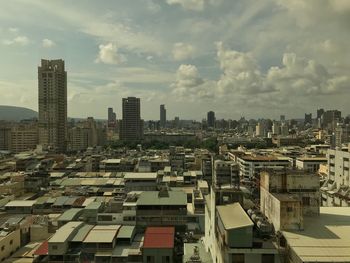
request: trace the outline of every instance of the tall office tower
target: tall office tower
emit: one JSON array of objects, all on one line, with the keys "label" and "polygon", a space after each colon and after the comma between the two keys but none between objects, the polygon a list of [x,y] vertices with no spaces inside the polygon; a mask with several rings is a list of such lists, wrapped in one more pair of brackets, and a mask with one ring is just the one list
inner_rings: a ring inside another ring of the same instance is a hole
[{"label": "tall office tower", "polygon": [[109,107],[108,110],[108,127],[114,128],[115,127],[117,122],[116,118],[116,114],[113,110],[113,108]]},{"label": "tall office tower", "polygon": [[322,107],[321,109],[317,109],[317,119],[323,118],[322,117],[323,113],[324,115],[324,110]]},{"label": "tall office tower", "polygon": [[131,141],[139,140],[143,138],[143,122],[140,117],[140,99],[135,97],[122,98],[122,118],[120,130],[120,140]]},{"label": "tall office tower", "polygon": [[341,119],[341,112],[337,110],[327,110],[329,111],[325,111],[323,115],[323,123],[324,127],[329,129],[334,130],[336,126],[337,122],[339,122]]},{"label": "tall office tower", "polygon": [[281,122],[285,122],[286,118],[285,119],[285,115],[280,115],[280,120]]},{"label": "tall office tower", "polygon": [[256,130],[255,135],[258,137],[265,137],[265,128],[263,123],[262,122],[258,122],[256,126]]},{"label": "tall office tower", "polygon": [[163,104],[161,105],[160,106],[160,126],[161,128],[165,128],[166,124],[166,112],[165,105]]},{"label": "tall office tower", "polygon": [[280,123],[275,121],[273,123],[272,129],[272,133],[276,135],[278,135],[282,132],[281,131]]},{"label": "tall office tower", "polygon": [[312,124],[312,113],[306,114],[305,112],[304,124]]},{"label": "tall office tower", "polygon": [[65,65],[64,61],[60,59],[56,60],[46,60],[42,59],[41,64],[38,68],[39,108],[39,144],[48,149],[57,152],[66,152],[67,136],[67,73],[65,70]]},{"label": "tall office tower", "polygon": [[207,123],[208,127],[210,127],[214,128],[215,126],[215,112],[211,111],[210,110],[207,114]]}]

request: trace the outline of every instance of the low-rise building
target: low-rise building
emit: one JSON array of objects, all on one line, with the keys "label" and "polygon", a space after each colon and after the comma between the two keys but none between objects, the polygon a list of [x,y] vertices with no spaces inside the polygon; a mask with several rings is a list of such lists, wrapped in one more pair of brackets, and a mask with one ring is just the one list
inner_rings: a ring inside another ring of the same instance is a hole
[{"label": "low-rise building", "polygon": [[144,241],[142,249],[143,257],[143,262],[152,263],[170,263],[177,262],[174,259],[174,255],[175,241],[174,243],[175,235],[175,227],[147,227],[145,234]]}]

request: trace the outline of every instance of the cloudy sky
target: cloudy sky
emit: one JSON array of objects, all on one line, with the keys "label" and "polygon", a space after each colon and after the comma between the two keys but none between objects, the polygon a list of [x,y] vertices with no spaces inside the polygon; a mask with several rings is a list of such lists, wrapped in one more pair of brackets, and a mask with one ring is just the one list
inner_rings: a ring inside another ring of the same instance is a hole
[{"label": "cloudy sky", "polygon": [[209,110],[215,110],[217,118],[252,118],[265,117],[276,118],[281,114],[291,117],[302,117],[305,112],[315,112],[318,107],[343,110],[344,114],[350,113],[350,0],[145,0],[111,0],[107,1],[77,0],[46,1],[26,0],[0,0],[0,104],[22,106],[37,110],[37,68],[41,58],[64,58],[68,74],[68,115],[72,117],[87,117],[106,118],[108,106],[114,107],[120,119],[121,99],[127,96],[141,97],[143,119],[159,119],[159,104],[166,104],[169,119],[178,116],[183,119],[203,119]]}]

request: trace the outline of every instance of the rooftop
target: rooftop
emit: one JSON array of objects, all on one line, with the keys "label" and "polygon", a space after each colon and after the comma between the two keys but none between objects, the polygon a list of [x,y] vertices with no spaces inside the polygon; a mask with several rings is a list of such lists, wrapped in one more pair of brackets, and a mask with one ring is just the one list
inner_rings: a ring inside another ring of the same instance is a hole
[{"label": "rooftop", "polygon": [[350,262],[350,207],[320,207],[320,216],[316,217],[304,217],[304,231],[283,231],[283,234],[291,248],[300,259],[303,262]]},{"label": "rooftop", "polygon": [[145,179],[156,180],[157,178],[157,173],[141,173],[127,172],[129,173],[125,173],[124,178],[125,180],[136,179],[140,179],[144,180]]},{"label": "rooftop", "polygon": [[112,243],[117,234],[120,227],[120,225],[109,225],[101,226],[103,225],[98,225],[94,227],[93,227],[88,234],[83,242],[84,243]]},{"label": "rooftop", "polygon": [[182,205],[186,206],[187,204],[187,196],[185,192],[181,191],[168,191],[168,196],[160,197],[158,191],[146,191],[141,193],[139,199],[137,200],[137,204],[138,206],[143,205]]},{"label": "rooftop", "polygon": [[174,244],[175,228],[173,227],[148,227],[146,230],[144,239],[143,248],[174,248]]},{"label": "rooftop", "polygon": [[249,217],[239,203],[234,203],[232,204],[217,206],[217,210],[221,219],[222,222],[226,230],[245,227],[254,225],[250,218]]},{"label": "rooftop", "polygon": [[56,233],[49,239],[49,243],[61,243],[66,241],[72,235],[73,231],[79,228],[83,225],[83,222],[68,222],[68,223],[64,225],[56,231]]}]

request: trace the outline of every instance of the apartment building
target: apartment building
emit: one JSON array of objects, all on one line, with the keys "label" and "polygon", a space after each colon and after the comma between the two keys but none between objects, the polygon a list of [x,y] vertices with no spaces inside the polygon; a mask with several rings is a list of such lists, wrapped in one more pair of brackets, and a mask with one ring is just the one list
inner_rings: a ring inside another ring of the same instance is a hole
[{"label": "apartment building", "polygon": [[327,153],[328,173],[327,178],[325,182],[321,187],[322,197],[322,206],[339,206],[346,207],[350,206],[350,171],[349,173],[350,165],[350,151],[343,151],[339,150],[329,149]]}]

